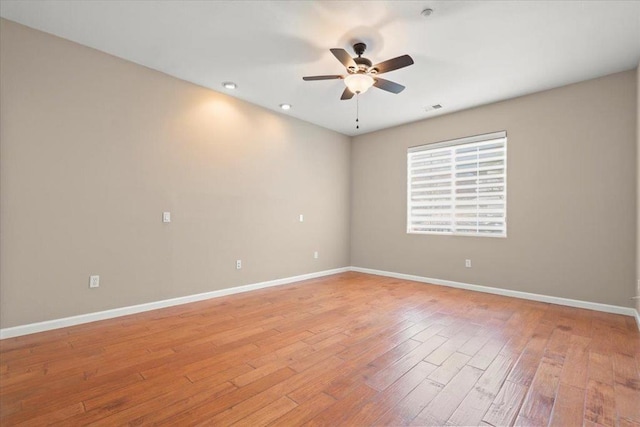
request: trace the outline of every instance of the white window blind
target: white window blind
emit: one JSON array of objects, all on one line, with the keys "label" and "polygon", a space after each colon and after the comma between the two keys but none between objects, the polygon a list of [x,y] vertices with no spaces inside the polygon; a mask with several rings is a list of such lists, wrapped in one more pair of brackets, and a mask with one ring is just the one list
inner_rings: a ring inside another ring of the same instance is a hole
[{"label": "white window blind", "polygon": [[506,237],[507,143],[506,131],[493,133],[415,147],[408,149],[407,212],[407,233]]}]

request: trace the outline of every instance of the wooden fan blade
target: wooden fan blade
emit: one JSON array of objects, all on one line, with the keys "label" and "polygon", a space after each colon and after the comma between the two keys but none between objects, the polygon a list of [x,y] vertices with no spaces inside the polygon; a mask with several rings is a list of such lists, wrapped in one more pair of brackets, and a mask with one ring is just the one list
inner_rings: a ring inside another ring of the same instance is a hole
[{"label": "wooden fan blade", "polygon": [[303,80],[308,81],[325,80],[338,79],[342,79],[345,77],[341,75],[320,75],[318,76],[311,76],[303,77]]},{"label": "wooden fan blade", "polygon": [[373,66],[372,68],[376,69],[378,74],[384,73],[398,69],[414,64],[413,59],[408,55],[403,55],[380,63]]},{"label": "wooden fan blade", "polygon": [[348,89],[350,88],[345,88],[340,99],[342,100],[346,100],[350,99],[355,95]]},{"label": "wooden fan blade", "polygon": [[357,66],[353,59],[346,50],[339,48],[332,48],[330,50],[333,55],[347,68],[351,67],[356,68]]},{"label": "wooden fan blade", "polygon": [[375,77],[374,79],[375,81],[373,85],[378,88],[392,93],[397,94],[401,92],[405,89],[405,86],[391,81]]}]

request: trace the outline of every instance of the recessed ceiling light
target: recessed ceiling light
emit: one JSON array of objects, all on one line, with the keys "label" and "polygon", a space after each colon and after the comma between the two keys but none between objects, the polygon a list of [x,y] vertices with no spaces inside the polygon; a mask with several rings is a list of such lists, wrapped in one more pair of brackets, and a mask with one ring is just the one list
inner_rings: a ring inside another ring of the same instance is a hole
[{"label": "recessed ceiling light", "polygon": [[224,88],[233,90],[237,88],[237,84],[233,82],[223,82],[222,84]]},{"label": "recessed ceiling light", "polygon": [[286,110],[288,110],[292,108],[291,104],[284,103],[279,105],[281,109]]}]

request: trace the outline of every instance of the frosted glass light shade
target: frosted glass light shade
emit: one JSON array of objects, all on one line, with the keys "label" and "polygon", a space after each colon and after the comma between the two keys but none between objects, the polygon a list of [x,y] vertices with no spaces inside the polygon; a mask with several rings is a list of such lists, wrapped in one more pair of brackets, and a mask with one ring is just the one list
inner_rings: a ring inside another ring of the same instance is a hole
[{"label": "frosted glass light shade", "polygon": [[365,74],[351,74],[344,79],[346,85],[352,93],[363,93],[367,91],[374,83],[374,79],[370,76]]}]

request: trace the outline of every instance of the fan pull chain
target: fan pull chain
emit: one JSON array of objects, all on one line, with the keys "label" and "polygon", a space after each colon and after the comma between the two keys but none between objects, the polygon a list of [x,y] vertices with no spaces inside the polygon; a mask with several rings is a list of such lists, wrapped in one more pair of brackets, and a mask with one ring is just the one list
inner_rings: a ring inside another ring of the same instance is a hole
[{"label": "fan pull chain", "polygon": [[356,93],[356,129],[359,129],[359,95],[360,94]]}]

